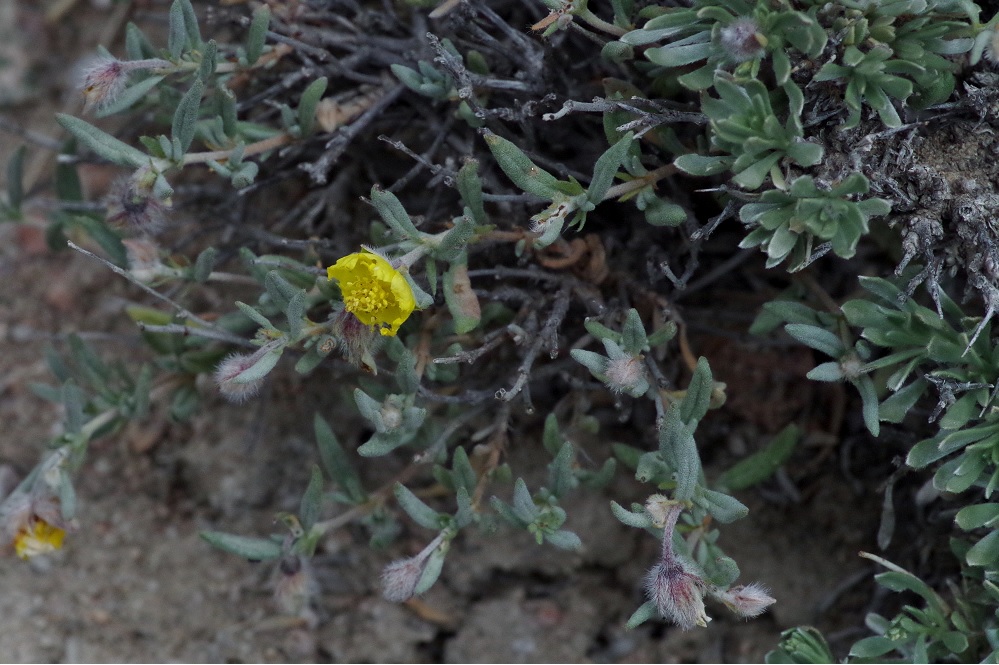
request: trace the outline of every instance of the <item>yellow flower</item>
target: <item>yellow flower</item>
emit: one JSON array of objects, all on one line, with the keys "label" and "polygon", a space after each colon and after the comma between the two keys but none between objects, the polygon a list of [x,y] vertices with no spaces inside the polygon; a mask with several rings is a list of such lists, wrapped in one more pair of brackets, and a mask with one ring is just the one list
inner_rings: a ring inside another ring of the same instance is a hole
[{"label": "yellow flower", "polygon": [[393,336],[414,310],[416,305],[414,294],[405,277],[380,255],[368,252],[346,255],[327,269],[328,278],[339,282],[345,308],[365,325],[378,326],[382,335]]},{"label": "yellow flower", "polygon": [[62,547],[65,534],[63,529],[53,526],[44,520],[36,518],[18,532],[14,540],[14,548],[18,557],[25,560],[31,557],[52,552]]}]

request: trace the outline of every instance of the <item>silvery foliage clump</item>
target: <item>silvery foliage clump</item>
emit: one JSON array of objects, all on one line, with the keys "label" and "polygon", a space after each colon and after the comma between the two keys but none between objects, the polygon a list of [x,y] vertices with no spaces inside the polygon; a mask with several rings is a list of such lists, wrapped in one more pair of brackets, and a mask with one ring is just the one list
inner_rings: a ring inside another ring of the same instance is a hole
[{"label": "silvery foliage clump", "polygon": [[[387,546],[407,522],[429,533],[421,553],[385,567],[385,597],[401,602],[428,590],[447,569],[447,554],[458,534],[520,528],[554,552],[585,548],[588,534],[570,529],[575,494],[604,488],[625,471],[647,488],[644,501],[609,501],[615,518],[662,541],[662,562],[649,561],[648,595],[627,625],[663,616],[685,628],[708,621],[703,599],[711,596],[744,616],[756,616],[773,600],[757,585],[736,585],[740,568],[724,551],[724,525],[749,512],[734,495],[767,480],[796,453],[801,433],[792,425],[713,480],[703,469],[697,428],[711,409],[724,409],[726,390],[705,359],[679,353],[676,312],[642,296],[644,262],[624,254],[610,236],[627,232],[689,243],[688,264],[678,277],[666,261],[661,272],[680,290],[697,270],[697,249],[727,219],[742,222],[742,247],[763,249],[767,267],[796,270],[857,255],[875,223],[891,222],[903,230],[898,274],[861,277],[855,297],[814,302],[796,286],[763,307],[750,332],[763,335],[779,330],[828,359],[808,373],[815,382],[846,382],[856,389],[861,419],[872,437],[929,406],[929,436],[911,441],[905,463],[913,470],[933,470],[932,486],[954,498],[958,576],[934,586],[880,555],[863,554],[884,568],[876,581],[908,599],[895,617],[867,616],[873,635],[854,643],[847,660],[996,661],[999,548],[997,393],[999,358],[989,322],[999,303],[988,231],[949,246],[943,228],[919,216],[895,176],[876,172],[862,157],[873,142],[906,130],[913,113],[972,113],[982,100],[955,96],[961,70],[994,55],[996,18],[982,23],[978,5],[964,0],[695,1],[681,8],[614,0],[603,18],[581,1],[547,0],[532,36],[509,26],[490,8],[472,9],[454,19],[499,32],[513,46],[504,52],[436,34],[394,35],[406,48],[384,50],[347,78],[269,36],[288,27],[264,6],[248,17],[241,45],[205,40],[189,0],[170,5],[168,44],[159,49],[130,24],[125,58],[103,56],[85,91],[99,115],[145,111],[151,133],[121,140],[76,116],[58,118],[85,154],[120,165],[130,174],[100,215],[68,206],[51,220],[50,241],[58,247],[82,230],[100,247],[102,261],[156,301],[127,309],[156,358],[138,369],[104,361],[76,338],[68,360],[49,356],[59,386],[38,389],[65,407],[65,424],[44,467],[68,523],[75,515],[74,477],[92,440],[146,415],[151,400],[166,402],[174,419],[190,418],[205,397],[197,377],[215,375],[222,392],[235,401],[251,400],[274,372],[290,369],[312,380],[321,370],[335,372],[371,435],[353,451],[327,417],[317,413],[311,428],[319,452],[296,512],[279,514],[280,532],[264,536],[205,531],[208,543],[246,559],[278,561],[286,575],[300,575],[326,535],[355,522],[368,528],[374,546]],[[209,169],[245,195],[288,169],[323,189],[358,137],[370,133],[391,106],[404,99],[432,110],[438,130],[467,148],[462,160],[439,155],[443,140],[415,151],[394,135],[382,140],[417,165],[369,185],[370,222],[318,240],[209,248],[183,260],[162,249],[156,240],[186,178]],[[419,311],[393,337],[373,336],[349,322],[341,292],[321,268],[362,244],[399,258]],[[619,77],[604,77],[602,97],[551,99],[542,69],[579,35],[602,43],[601,58]],[[625,444],[610,441],[593,413],[563,405],[577,394],[604,394],[654,437]],[[206,319],[166,294],[173,285],[210,290],[233,280],[254,285],[255,294]],[[548,456],[543,475],[508,464],[510,421],[541,409],[546,416],[534,443]],[[768,662],[831,662],[833,655],[821,632],[802,626],[786,632]],[[400,482],[368,487],[363,457],[411,458]],[[257,111],[234,93],[256,75],[291,95]],[[601,119],[570,168],[548,152],[592,116]],[[719,215],[700,221],[689,196],[669,182],[681,176],[702,184]],[[940,208],[952,224],[970,226],[984,198],[972,182],[960,191],[971,203]],[[986,303],[984,318],[954,302],[944,265]],[[0,213],[16,222],[23,202],[18,151]],[[55,175],[61,201],[80,202],[80,184],[68,159]],[[423,169],[448,196],[430,205],[406,184]],[[532,382],[564,380],[562,399],[532,397]],[[616,271],[635,297],[595,297]],[[888,491],[879,539],[888,546],[895,511]],[[430,500],[418,490],[433,481],[447,498]],[[327,94],[333,76],[356,94]],[[916,184],[930,186],[935,176],[916,173]],[[919,304],[922,284],[934,307]]]}]

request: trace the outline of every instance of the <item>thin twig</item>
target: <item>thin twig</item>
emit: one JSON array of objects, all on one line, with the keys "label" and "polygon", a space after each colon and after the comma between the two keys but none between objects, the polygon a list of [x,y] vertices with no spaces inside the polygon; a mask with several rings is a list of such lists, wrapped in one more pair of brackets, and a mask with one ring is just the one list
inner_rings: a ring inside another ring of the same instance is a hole
[{"label": "thin twig", "polygon": [[750,248],[741,250],[694,282],[686,286],[684,289],[672,294],[672,298],[674,302],[679,300],[683,297],[688,296],[701,290],[713,283],[736,268],[758,252],[754,249]]},{"label": "thin twig", "polygon": [[491,389],[483,390],[467,390],[457,395],[449,395],[438,393],[422,385],[418,388],[420,397],[428,401],[432,402],[448,404],[475,405],[496,399],[496,391]]},{"label": "thin twig", "polygon": [[[154,297],[168,304],[176,310],[182,317],[191,319],[205,328],[214,330],[220,334],[228,334],[206,320],[194,314],[178,303],[140,281],[127,271],[105,259],[77,245],[71,241],[66,241],[69,247],[81,253],[98,261],[114,272]],[[233,338],[241,342],[241,338]]]},{"label": "thin twig", "polygon": [[38,146],[53,151],[58,152],[63,148],[63,143],[48,136],[32,130],[23,127],[6,116],[0,115],[0,131],[12,134]]},{"label": "thin twig", "polygon": [[[508,402],[518,394],[525,390],[532,366],[542,348],[547,344],[551,350],[557,351],[557,347],[552,345],[552,340],[557,338],[557,332],[568,310],[570,289],[564,285],[555,296],[555,301],[547,317],[544,325],[536,336],[525,354],[517,371],[517,378],[510,389],[501,389],[497,394],[498,399]],[[527,408],[533,411],[529,398],[525,396]]]},{"label": "thin twig", "polygon": [[185,336],[194,336],[221,341],[251,348],[258,348],[253,343],[246,339],[221,331],[210,329],[198,328],[180,324],[173,324],[159,325],[147,324],[140,321],[138,325],[141,332],[158,333],[177,334]]},{"label": "thin twig", "polygon": [[339,129],[337,133],[326,145],[324,154],[314,162],[300,165],[300,168],[307,173],[315,184],[319,185],[326,184],[329,170],[347,148],[355,137],[372,122],[406,90],[405,85],[399,84],[388,91],[366,111],[349,125]]},{"label": "thin twig", "polygon": [[[707,124],[707,117],[703,113],[670,108],[663,102],[639,98],[633,98],[629,100],[609,100],[604,98],[596,97],[590,102],[584,102],[572,100],[565,101],[561,109],[555,112],[547,113],[542,116],[543,120],[548,121],[558,120],[571,113],[604,113],[622,110],[642,116],[639,120],[647,118],[643,123],[654,125],[667,123],[682,122],[702,125]],[[636,104],[646,104],[652,107],[653,111],[637,108]],[[618,127],[619,131],[627,131],[631,128],[627,124]]]},{"label": "thin twig", "polygon": [[489,351],[498,346],[503,342],[507,335],[508,329],[504,327],[493,331],[484,336],[482,342],[478,347],[450,356],[434,358],[433,364],[443,364],[464,363],[473,364],[476,360]]}]

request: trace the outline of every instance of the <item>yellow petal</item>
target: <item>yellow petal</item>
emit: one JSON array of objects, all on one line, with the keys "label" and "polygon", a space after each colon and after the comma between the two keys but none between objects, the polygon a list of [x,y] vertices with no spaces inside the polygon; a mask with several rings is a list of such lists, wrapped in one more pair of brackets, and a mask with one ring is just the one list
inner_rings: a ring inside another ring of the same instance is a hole
[{"label": "yellow petal", "polygon": [[366,325],[379,327],[382,335],[394,336],[415,309],[416,303],[414,294],[405,276],[382,256],[369,252],[362,252],[344,256],[327,269],[328,278],[338,280],[345,308]]}]

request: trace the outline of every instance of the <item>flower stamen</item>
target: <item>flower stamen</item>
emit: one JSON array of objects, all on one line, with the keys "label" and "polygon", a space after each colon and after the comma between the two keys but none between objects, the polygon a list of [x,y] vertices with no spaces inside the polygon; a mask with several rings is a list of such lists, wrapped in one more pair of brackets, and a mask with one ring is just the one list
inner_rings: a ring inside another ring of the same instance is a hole
[{"label": "flower stamen", "polygon": [[65,535],[65,530],[54,526],[42,519],[35,518],[22,528],[15,537],[14,542],[15,551],[18,557],[25,560],[35,556],[49,553],[61,548]]}]

